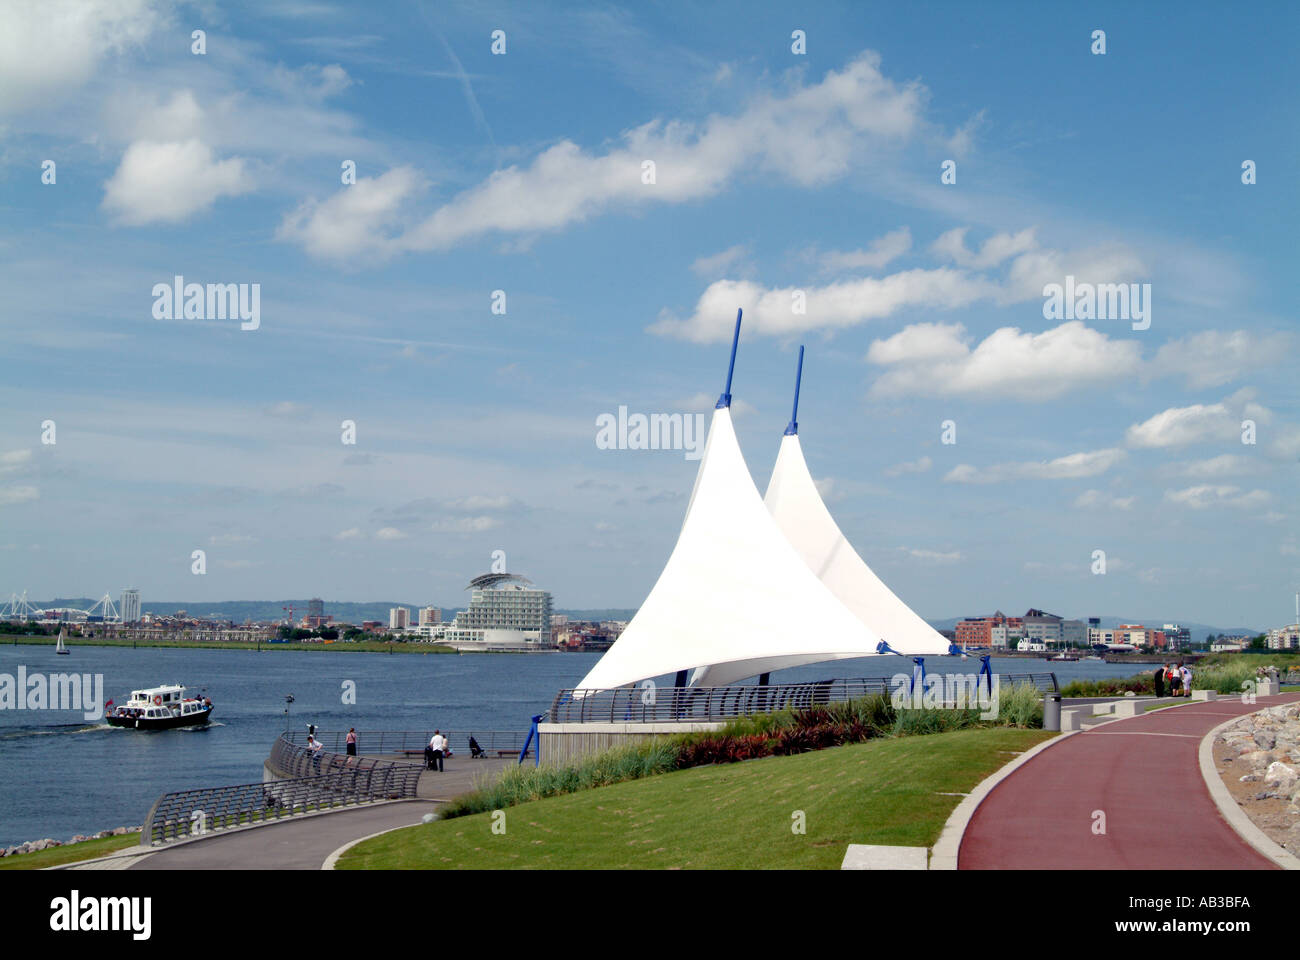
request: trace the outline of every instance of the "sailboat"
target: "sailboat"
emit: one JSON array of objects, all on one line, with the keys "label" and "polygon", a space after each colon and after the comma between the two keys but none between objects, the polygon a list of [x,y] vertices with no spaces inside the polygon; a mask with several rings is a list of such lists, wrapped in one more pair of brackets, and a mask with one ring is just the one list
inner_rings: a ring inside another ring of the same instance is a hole
[{"label": "sailboat", "polygon": [[66,628],[61,628],[57,641],[55,654],[62,655],[67,655],[71,653],[66,647],[64,641],[65,640]]}]

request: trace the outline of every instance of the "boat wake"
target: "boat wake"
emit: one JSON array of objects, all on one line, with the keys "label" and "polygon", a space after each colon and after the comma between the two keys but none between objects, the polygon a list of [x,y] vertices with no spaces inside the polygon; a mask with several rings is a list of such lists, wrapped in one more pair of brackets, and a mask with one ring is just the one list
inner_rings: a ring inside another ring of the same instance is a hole
[{"label": "boat wake", "polygon": [[0,740],[6,740],[27,738],[43,736],[53,736],[103,732],[115,729],[103,721],[95,723],[79,723],[52,725],[39,727],[27,726],[4,729],[0,734]]}]

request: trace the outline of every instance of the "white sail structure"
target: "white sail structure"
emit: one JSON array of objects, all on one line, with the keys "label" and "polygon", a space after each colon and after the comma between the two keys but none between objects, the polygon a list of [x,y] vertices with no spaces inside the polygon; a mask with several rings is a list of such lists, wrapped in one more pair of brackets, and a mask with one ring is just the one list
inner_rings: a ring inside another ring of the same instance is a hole
[{"label": "white sail structure", "polygon": [[[838,527],[818,491],[806,463],[799,439],[797,417],[798,389],[796,385],[794,414],[783,438],[764,501],[778,527],[814,573],[847,608],[887,643],[890,652],[909,655],[943,655],[949,653],[952,644],[899,599],[865,563]],[[731,664],[719,669],[706,667],[693,673],[690,684],[697,686],[727,684],[736,676],[748,677],[783,668],[865,655],[861,653],[827,656],[814,641],[804,657],[784,658],[780,665],[766,658]],[[799,364],[801,378],[802,347]]]},{"label": "white sail structure", "polygon": [[679,539],[654,587],[623,633],[577,687],[586,691],[605,689],[706,666],[712,683],[721,685],[796,663],[876,654],[880,637],[830,592],[781,531],[759,495],[743,459],[730,417],[730,378],[714,415]]}]

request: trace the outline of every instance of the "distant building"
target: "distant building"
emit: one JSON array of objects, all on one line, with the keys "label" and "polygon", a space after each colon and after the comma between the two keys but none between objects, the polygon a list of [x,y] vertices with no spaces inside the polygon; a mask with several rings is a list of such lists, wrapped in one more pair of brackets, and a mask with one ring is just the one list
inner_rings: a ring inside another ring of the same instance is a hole
[{"label": "distant building", "polygon": [[311,598],[308,602],[306,617],[320,619],[324,619],[323,606],[323,600],[320,598]]},{"label": "distant building", "polygon": [[1017,646],[1017,650],[1021,652],[1042,652],[1046,651],[1046,644],[1040,641],[1027,638],[1020,640]]},{"label": "distant building", "polygon": [[549,592],[537,588],[525,577],[508,574],[486,574],[473,579],[468,587],[473,590],[469,607],[459,612],[444,633],[445,642],[458,649],[517,650],[551,648],[552,597]]},{"label": "distant building", "polygon": [[410,611],[404,607],[399,607],[395,608],[390,608],[389,623],[390,629],[397,630],[405,630],[409,628],[410,624]]},{"label": "distant building", "polygon": [[1177,624],[1171,623],[1165,623],[1162,628],[1171,649],[1182,649],[1188,647],[1191,642],[1190,630]]},{"label": "distant building", "polygon": [[1300,623],[1285,626],[1272,630],[1268,633],[1266,642],[1269,649],[1276,650],[1296,649],[1300,648]]},{"label": "distant building", "polygon": [[141,598],[139,589],[126,589],[121,593],[120,614],[123,623],[134,623],[141,621]]},{"label": "distant building", "polygon": [[382,633],[384,629],[384,625],[382,621],[378,620],[367,620],[362,622],[361,627],[363,631],[371,633]]},{"label": "distant building", "polygon": [[1044,611],[1030,608],[1022,619],[1025,639],[1044,644],[1044,648],[1048,645],[1061,643],[1063,638],[1062,618]]},{"label": "distant building", "polygon": [[419,611],[419,627],[439,624],[441,621],[441,613],[440,609],[434,606],[427,606]]},{"label": "distant building", "polygon": [[568,615],[554,614],[551,617],[551,623],[552,627],[564,627],[569,623],[569,619]]}]

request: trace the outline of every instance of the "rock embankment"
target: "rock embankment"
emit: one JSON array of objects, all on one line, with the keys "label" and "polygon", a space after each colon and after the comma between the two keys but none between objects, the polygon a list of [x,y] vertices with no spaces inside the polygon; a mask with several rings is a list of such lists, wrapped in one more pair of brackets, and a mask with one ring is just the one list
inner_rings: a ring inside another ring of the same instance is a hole
[{"label": "rock embankment", "polygon": [[1216,765],[1228,789],[1253,822],[1272,839],[1294,854],[1300,855],[1300,704],[1292,703],[1266,709],[1244,717],[1222,731],[1213,745]]},{"label": "rock embankment", "polygon": [[70,845],[90,840],[123,835],[141,830],[142,826],[121,826],[101,831],[93,835],[76,835],[68,841],[63,841],[47,838],[26,842],[6,848],[0,846],[0,857],[31,853],[51,848]]}]

